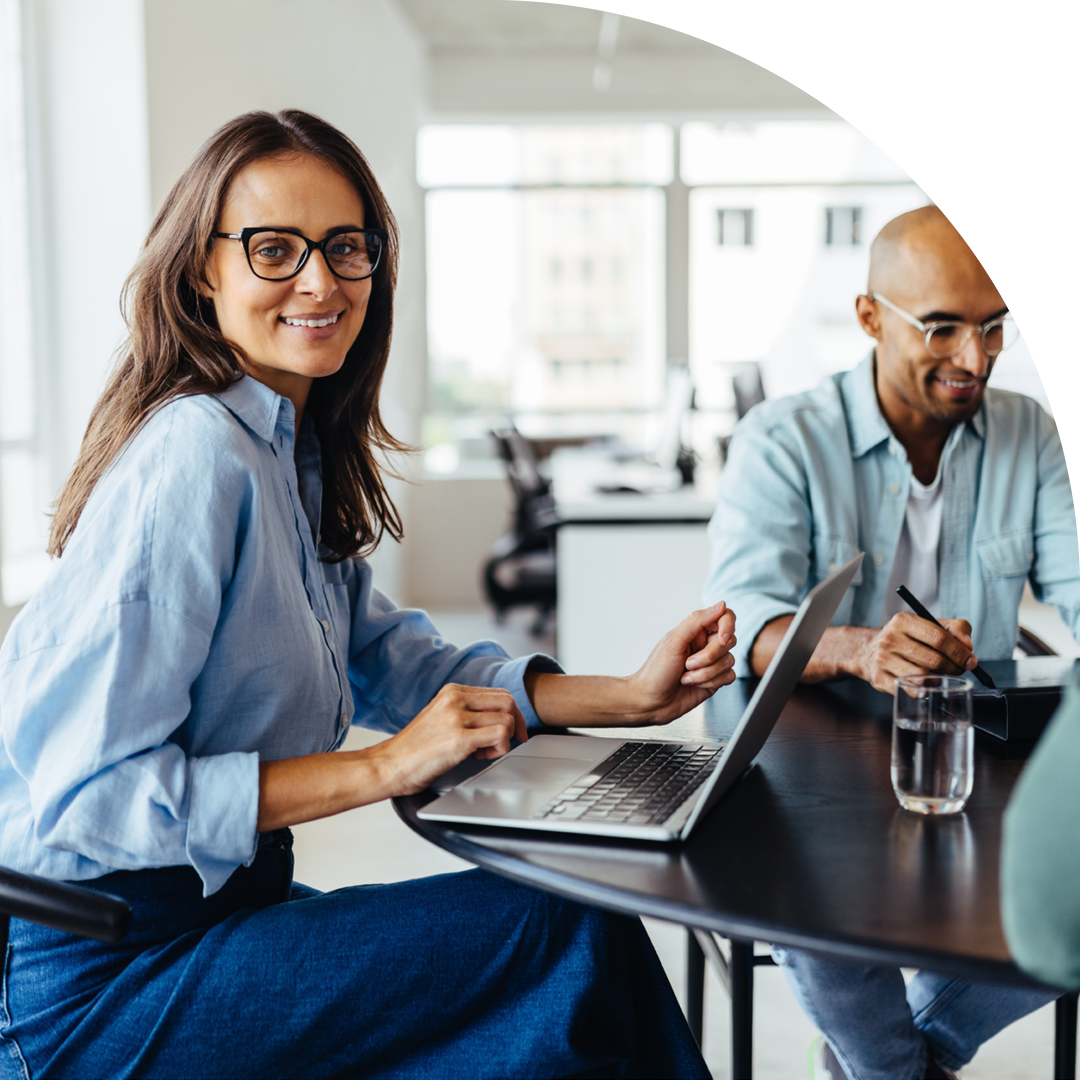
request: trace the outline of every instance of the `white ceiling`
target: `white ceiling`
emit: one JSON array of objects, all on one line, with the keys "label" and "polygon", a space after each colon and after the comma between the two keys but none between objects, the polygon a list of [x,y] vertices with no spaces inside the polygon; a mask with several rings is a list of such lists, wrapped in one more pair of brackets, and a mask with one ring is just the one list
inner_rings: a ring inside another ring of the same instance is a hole
[{"label": "white ceiling", "polygon": [[598,11],[556,4],[494,0],[395,0],[429,48],[428,107],[435,117],[458,117],[629,113],[640,114],[739,116],[749,114],[800,115],[829,113],[819,103],[786,81],[736,55],[697,39],[656,25],[620,17],[614,53],[610,58],[610,84],[604,91],[595,88],[602,13]]},{"label": "white ceiling", "polygon": [[[514,2],[510,0],[397,0],[412,23],[434,50],[596,53],[602,16],[599,11],[555,4]],[[709,54],[723,53],[707,42],[649,23],[621,17],[616,50],[635,52]]]}]

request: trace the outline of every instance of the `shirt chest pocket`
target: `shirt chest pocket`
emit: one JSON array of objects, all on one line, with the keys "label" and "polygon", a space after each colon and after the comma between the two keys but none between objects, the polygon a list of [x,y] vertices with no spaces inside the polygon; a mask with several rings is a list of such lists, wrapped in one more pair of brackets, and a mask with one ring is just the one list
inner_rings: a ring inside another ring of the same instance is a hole
[{"label": "shirt chest pocket", "polygon": [[[855,544],[844,538],[829,534],[818,534],[814,536],[812,564],[814,583],[820,582],[835,573],[858,555],[861,549]],[[859,566],[852,583],[853,588],[863,583],[863,567]]]},{"label": "shirt chest pocket", "polygon": [[343,564],[329,564],[323,563],[321,567],[323,579],[323,592],[334,625],[339,635],[344,641],[348,642],[351,620],[351,610],[348,586]]},{"label": "shirt chest pocket", "polygon": [[1001,658],[1011,657],[1016,638],[1017,615],[1024,584],[1033,564],[1033,534],[1031,528],[1026,528],[977,540],[975,546],[982,568],[982,602],[985,606],[986,618],[981,632],[990,634],[994,651]]},{"label": "shirt chest pocket", "polygon": [[1028,575],[1034,561],[1032,529],[1023,529],[975,541],[976,547],[985,575],[992,577],[1011,578],[1022,578]]},{"label": "shirt chest pocket", "polygon": [[[811,564],[812,578],[808,583],[810,587],[824,580],[839,570],[859,554],[861,549],[848,539],[830,534],[818,533],[814,538]],[[832,621],[832,625],[848,625],[852,620],[852,613],[856,589],[864,583],[864,567],[860,565]]]}]

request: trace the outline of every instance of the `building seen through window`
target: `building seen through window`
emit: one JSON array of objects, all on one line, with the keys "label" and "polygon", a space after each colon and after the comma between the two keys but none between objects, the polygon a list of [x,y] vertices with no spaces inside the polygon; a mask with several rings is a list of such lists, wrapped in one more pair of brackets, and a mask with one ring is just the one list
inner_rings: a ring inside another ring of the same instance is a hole
[{"label": "building seen through window", "polygon": [[722,208],[717,210],[717,243],[720,245],[753,247],[753,232],[754,212],[752,208],[740,209],[730,209]]},{"label": "building seen through window", "polygon": [[825,208],[825,245],[830,246],[859,246],[862,242],[862,206],[830,206]]},{"label": "building seen through window", "polygon": [[[870,240],[887,221],[930,200],[892,160],[846,123],[834,120],[740,123],[519,125],[433,125],[420,130],[418,178],[427,191],[429,382],[425,443],[480,439],[488,428],[511,416],[522,430],[534,435],[614,435],[642,444],[658,429],[668,365],[688,363],[696,391],[689,440],[706,457],[736,421],[733,379],[752,371],[770,397],[813,387],[826,375],[855,366],[872,348],[854,316],[854,298],[865,289]],[[1047,400],[1022,341],[998,361],[993,381]],[[665,236],[666,199],[687,200],[689,245]],[[666,259],[686,262],[690,290],[681,305],[665,295]],[[666,317],[684,319],[689,356],[668,356]],[[682,183],[673,183],[676,158]]]},{"label": "building seen through window", "polygon": [[663,344],[664,212],[662,185],[671,179],[671,131],[660,124],[580,127],[428,128],[421,133],[419,152],[421,181],[428,185],[429,403],[432,415],[465,431],[482,427],[495,412],[513,412],[522,428],[544,432],[618,429],[622,419],[657,407],[662,390],[665,360]]}]

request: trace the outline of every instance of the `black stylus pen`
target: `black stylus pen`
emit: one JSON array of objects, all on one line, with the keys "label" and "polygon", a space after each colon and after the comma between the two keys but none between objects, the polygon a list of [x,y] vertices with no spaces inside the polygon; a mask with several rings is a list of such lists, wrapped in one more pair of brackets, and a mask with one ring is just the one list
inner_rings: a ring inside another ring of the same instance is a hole
[{"label": "black stylus pen", "polygon": [[[946,629],[904,585],[900,585],[896,592],[918,616],[933,623],[942,629]],[[996,685],[993,679],[978,663],[972,670],[972,674],[978,679],[983,686],[992,689],[996,689]]]}]

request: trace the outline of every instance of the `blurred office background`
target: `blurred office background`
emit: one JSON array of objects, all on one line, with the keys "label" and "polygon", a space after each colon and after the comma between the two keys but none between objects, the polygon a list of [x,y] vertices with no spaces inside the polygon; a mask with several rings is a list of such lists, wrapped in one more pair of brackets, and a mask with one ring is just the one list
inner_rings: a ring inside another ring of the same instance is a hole
[{"label": "blurred office background", "polygon": [[[394,491],[405,520],[406,538],[375,553],[379,586],[400,603],[427,607],[452,639],[494,634],[514,652],[536,647],[524,616],[496,626],[485,611],[479,569],[509,521],[512,495],[487,431],[511,421],[540,447],[604,438],[650,447],[659,435],[669,368],[689,368],[696,395],[682,432],[707,477],[717,475],[719,442],[735,424],[732,376],[753,369],[768,396],[794,392],[857,363],[870,348],[854,318],[854,296],[865,287],[869,242],[885,220],[928,199],[893,162],[838,117],[791,84],[729,52],[654,25],[577,8],[497,0],[0,0],[0,633],[44,576],[49,506],[75,458],[87,418],[124,331],[117,300],[156,205],[203,140],[221,123],[247,109],[301,107],[345,129],[369,157],[400,223],[403,244],[395,337],[382,404],[391,431],[419,448]],[[317,853],[354,842],[358,819],[374,838],[397,827],[385,807],[308,831],[312,883],[343,884],[333,874],[402,876],[435,867],[451,857],[389,840],[386,866],[358,852],[356,865]],[[1046,399],[1023,344],[1001,357],[993,381]],[[1022,1076],[1027,1050],[1007,1047],[986,1076]],[[785,1076],[806,1050],[798,1035],[784,1063],[759,1074]],[[789,1003],[772,1012],[786,1032],[800,1021]],[[1048,1034],[1032,1052],[1049,1062]],[[548,625],[540,645],[558,649]],[[722,1076],[725,1053],[709,1054]]]},{"label": "blurred office background", "polygon": [[[577,8],[474,0],[0,0],[0,312],[0,584],[5,612],[21,604],[49,569],[43,553],[49,504],[73,462],[91,406],[123,332],[117,300],[154,208],[204,138],[223,121],[247,109],[298,106],[320,113],[347,131],[368,155],[399,219],[404,239],[397,325],[383,404],[393,432],[425,450],[405,466],[417,484],[397,488],[407,524],[406,541],[377,553],[381,584],[397,601],[440,609],[481,608],[479,565],[506,524],[510,495],[487,431],[511,418],[527,436],[550,439],[617,436],[629,444],[650,445],[660,420],[668,364],[690,364],[696,405],[683,434],[707,464],[735,420],[731,375],[756,363],[768,395],[797,391],[858,362],[870,345],[854,320],[853,298],[864,287],[869,242],[884,220],[928,200],[895,164],[835,115],[785,81],[733,54],[657,26]],[[1023,345],[1002,356],[994,380],[1046,398]]]}]

